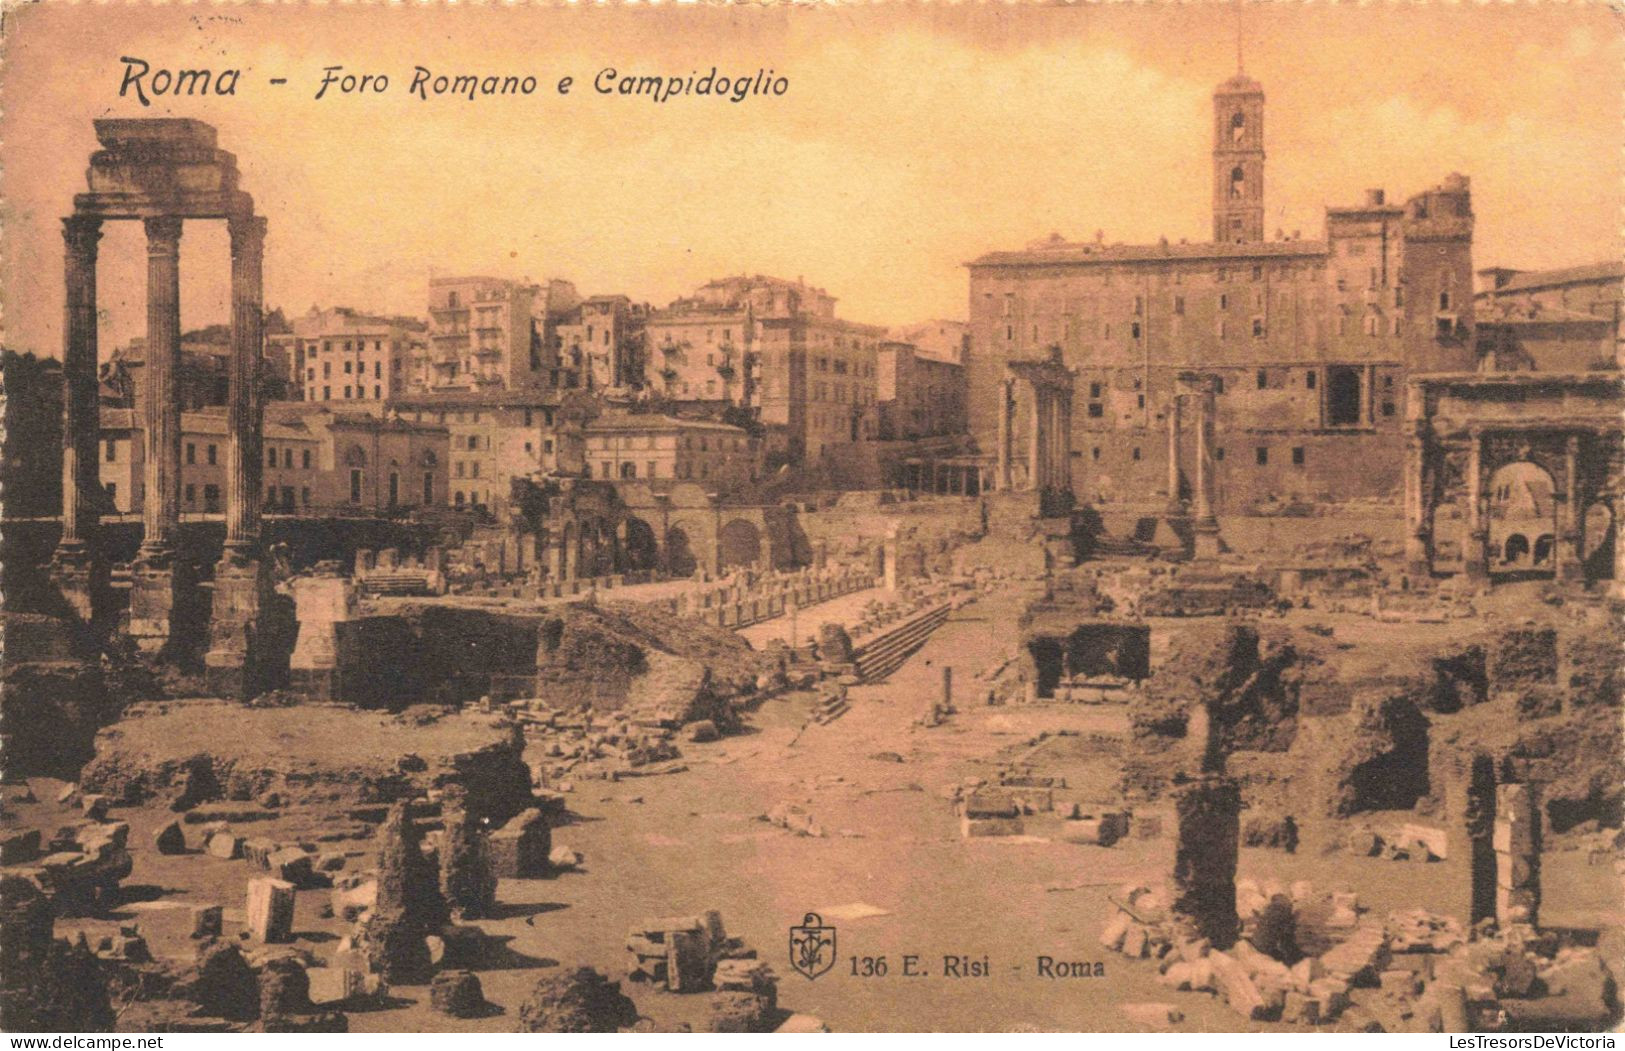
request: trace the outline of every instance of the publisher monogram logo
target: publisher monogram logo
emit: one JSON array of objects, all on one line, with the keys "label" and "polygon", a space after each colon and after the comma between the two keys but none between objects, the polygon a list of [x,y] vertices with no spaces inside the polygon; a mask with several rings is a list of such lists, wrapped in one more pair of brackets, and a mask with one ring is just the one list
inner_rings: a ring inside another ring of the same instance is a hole
[{"label": "publisher monogram logo", "polygon": [[808,912],[800,925],[792,926],[789,931],[789,949],[791,966],[810,980],[814,980],[826,973],[833,967],[836,955],[836,927],[825,924],[817,913]]}]

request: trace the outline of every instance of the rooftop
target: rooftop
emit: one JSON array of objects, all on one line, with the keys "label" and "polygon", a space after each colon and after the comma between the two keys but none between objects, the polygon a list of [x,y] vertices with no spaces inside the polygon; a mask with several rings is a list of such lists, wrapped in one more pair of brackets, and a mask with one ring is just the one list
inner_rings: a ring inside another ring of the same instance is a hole
[{"label": "rooftop", "polygon": [[746,432],[740,428],[707,419],[691,419],[658,414],[612,413],[595,419],[585,427],[585,432],[620,432],[637,433],[668,430],[703,430],[745,436]]},{"label": "rooftop", "polygon": [[987,253],[965,264],[971,267],[1045,265],[1085,265],[1148,260],[1247,260],[1263,258],[1301,258],[1325,256],[1328,250],[1324,241],[1288,240],[1245,243],[1214,242],[1141,244],[1137,245],[1069,242],[1056,238],[1049,244],[1018,251],[999,251]]},{"label": "rooftop", "polygon": [[[1625,280],[1625,263],[1617,261],[1606,261],[1577,266],[1548,270],[1520,272],[1492,291],[1496,293],[1525,291],[1571,284],[1589,283]],[[1503,268],[1501,272],[1511,272]]]}]

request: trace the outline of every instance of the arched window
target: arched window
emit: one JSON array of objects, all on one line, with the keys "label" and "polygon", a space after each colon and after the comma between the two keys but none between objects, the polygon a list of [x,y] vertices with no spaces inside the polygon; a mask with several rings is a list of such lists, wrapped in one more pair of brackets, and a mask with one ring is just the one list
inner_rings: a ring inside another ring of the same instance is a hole
[{"label": "arched window", "polygon": [[1233,116],[1231,120],[1231,138],[1233,143],[1240,143],[1245,135],[1245,129],[1246,121],[1245,116],[1242,112],[1238,111]]},{"label": "arched window", "polygon": [[1242,198],[1245,181],[1245,175],[1243,170],[1240,166],[1233,168],[1230,178],[1230,197],[1234,199]]}]

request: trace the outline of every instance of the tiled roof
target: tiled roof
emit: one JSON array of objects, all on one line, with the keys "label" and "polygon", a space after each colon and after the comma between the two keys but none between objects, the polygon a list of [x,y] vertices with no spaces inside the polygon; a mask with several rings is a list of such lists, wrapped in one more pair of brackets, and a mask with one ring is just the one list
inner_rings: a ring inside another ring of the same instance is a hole
[{"label": "tiled roof", "polygon": [[1499,288],[1493,290],[1495,294],[1508,293],[1571,284],[1607,281],[1619,281],[1625,278],[1625,263],[1614,261],[1548,270],[1523,272],[1512,278]]},{"label": "tiled roof", "polygon": [[596,432],[645,432],[653,430],[703,430],[723,432],[742,436],[746,433],[743,429],[711,420],[679,418],[661,414],[614,413],[600,417],[587,424],[584,430],[589,433]]},{"label": "tiled roof", "polygon": [[1004,266],[1100,264],[1154,260],[1240,260],[1313,257],[1327,255],[1327,244],[1318,241],[1295,240],[1249,243],[1162,243],[1146,245],[1100,244],[1057,242],[1053,245],[1017,251],[989,252],[969,262],[965,266]]},{"label": "tiled roof", "polygon": [[434,410],[480,407],[512,407],[557,406],[568,392],[555,389],[528,388],[491,391],[457,391],[418,393],[398,395],[388,400],[389,405],[404,408]]}]

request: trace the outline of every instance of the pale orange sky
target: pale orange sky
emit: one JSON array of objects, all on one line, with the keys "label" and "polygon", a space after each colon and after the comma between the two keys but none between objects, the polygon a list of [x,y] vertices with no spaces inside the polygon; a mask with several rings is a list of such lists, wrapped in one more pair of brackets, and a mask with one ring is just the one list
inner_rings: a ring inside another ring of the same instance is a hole
[{"label": "pale orange sky", "polygon": [[[63,292],[60,219],[83,188],[94,116],[190,116],[214,123],[268,221],[266,303],[297,314],[315,304],[423,314],[429,270],[572,279],[584,294],[620,292],[661,305],[712,277],[744,271],[805,278],[838,296],[841,316],[885,325],[966,312],[966,259],[1050,234],[1133,242],[1209,236],[1210,91],[1236,68],[1234,6],[1088,3],[1071,7],[853,5],[791,9],[478,7],[474,8],[50,4],[7,10],[0,90],[4,209],[0,269],[6,345],[59,355]],[[1456,170],[1472,176],[1478,226],[1474,265],[1554,266],[1619,257],[1623,47],[1617,15],[1601,4],[1248,6],[1242,15],[1247,69],[1267,89],[1267,226],[1320,237],[1323,210],[1379,185],[1401,200]],[[590,88],[598,69],[681,75],[715,65],[726,75],[770,67],[791,80],[785,97],[743,101],[600,98]],[[144,256],[138,223],[108,224],[100,261],[103,351],[144,330]],[[222,224],[190,224],[183,242],[183,325],[226,320],[227,246]],[[244,69],[236,97],[161,99],[149,108],[117,95],[124,54],[161,66]],[[445,73],[535,74],[542,87],[531,97],[420,101],[406,94],[414,63]],[[323,65],[390,75],[389,94],[313,100]],[[577,81],[566,99],[552,87],[565,74]]]}]

